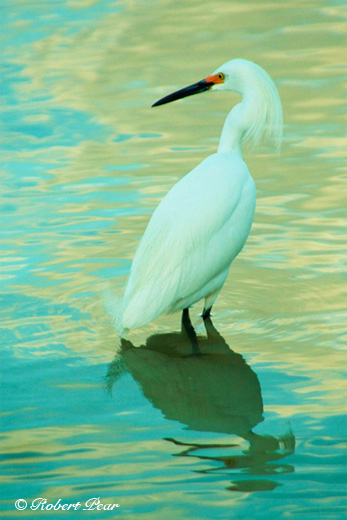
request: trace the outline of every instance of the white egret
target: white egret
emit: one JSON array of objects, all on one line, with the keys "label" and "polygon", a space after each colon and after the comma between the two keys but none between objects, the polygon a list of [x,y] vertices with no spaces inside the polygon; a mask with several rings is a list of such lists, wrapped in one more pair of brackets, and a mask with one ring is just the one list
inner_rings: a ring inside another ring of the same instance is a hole
[{"label": "white egret", "polygon": [[244,246],[252,224],[256,201],[255,184],[241,155],[241,144],[246,139],[258,143],[264,132],[279,147],[282,131],[282,110],[280,98],[275,86],[269,75],[255,63],[241,59],[234,59],[221,66],[211,75],[198,82],[161,99],[152,106],[161,105],[188,96],[206,91],[232,91],[242,94],[242,101],[232,108],[225,121],[217,152],[209,156],[176,184],[166,195],[154,212],[137,249],[132,265],[131,272],[119,312],[118,327],[121,332],[147,324],[165,312],[183,311],[182,321],[187,330],[191,327],[188,308],[204,298],[203,318],[206,319],[226,279],[231,263]]}]

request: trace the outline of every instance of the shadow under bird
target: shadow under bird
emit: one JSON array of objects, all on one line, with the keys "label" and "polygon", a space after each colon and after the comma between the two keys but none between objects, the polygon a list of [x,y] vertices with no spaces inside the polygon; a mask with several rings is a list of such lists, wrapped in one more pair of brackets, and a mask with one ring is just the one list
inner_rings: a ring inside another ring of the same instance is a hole
[{"label": "shadow under bird", "polygon": [[233,107],[226,119],[222,132],[217,152],[209,156],[177,183],[166,195],[154,212],[141,240],[134,258],[129,279],[116,321],[117,328],[122,335],[127,330],[145,325],[165,312],[183,311],[183,322],[188,328],[190,324],[188,308],[200,300],[204,300],[203,319],[207,318],[228,274],[231,263],[244,246],[252,225],[256,196],[255,183],[242,157],[241,146],[243,141],[248,140],[258,143],[264,134],[273,141],[278,150],[282,134],[282,107],[278,92],[270,76],[259,66],[252,62],[241,59],[234,59],[219,67],[213,74],[198,82],[160,99],[152,106],[159,106],[179,99],[206,91],[233,91],[242,95],[242,101]]}]

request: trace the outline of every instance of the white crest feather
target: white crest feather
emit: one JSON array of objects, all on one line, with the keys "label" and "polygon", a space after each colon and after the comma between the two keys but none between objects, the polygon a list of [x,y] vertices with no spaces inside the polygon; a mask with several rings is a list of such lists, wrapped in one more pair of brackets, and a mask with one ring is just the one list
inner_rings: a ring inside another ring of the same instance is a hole
[{"label": "white crest feather", "polygon": [[256,97],[257,108],[257,112],[254,116],[253,123],[245,135],[245,139],[252,141],[256,144],[260,142],[264,134],[266,139],[272,140],[278,153],[280,149],[283,130],[283,117],[281,100],[276,87],[273,81],[266,71],[254,63],[248,62],[252,70],[253,92]]},{"label": "white crest feather", "polygon": [[[280,147],[283,129],[283,118],[281,101],[276,87],[273,81],[266,71],[256,64],[250,61],[242,59],[233,59],[217,69],[225,74],[225,83],[215,86],[212,90],[228,90],[240,93],[243,97],[242,103],[234,107],[227,118],[225,128],[221,137],[220,150],[235,149],[237,141],[242,141],[246,140],[258,144],[263,136],[273,142],[278,152]],[[234,143],[229,142],[234,139]]]}]

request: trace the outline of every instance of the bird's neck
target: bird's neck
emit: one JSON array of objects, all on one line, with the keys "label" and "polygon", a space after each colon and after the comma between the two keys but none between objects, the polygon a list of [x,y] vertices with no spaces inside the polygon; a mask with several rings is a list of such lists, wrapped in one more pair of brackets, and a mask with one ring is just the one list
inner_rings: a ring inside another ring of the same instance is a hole
[{"label": "bird's neck", "polygon": [[230,152],[242,156],[242,152],[241,148],[243,139],[252,122],[251,114],[253,109],[251,99],[249,96],[244,96],[242,102],[233,107],[226,119],[224,125],[220,139],[218,150],[218,152]]}]

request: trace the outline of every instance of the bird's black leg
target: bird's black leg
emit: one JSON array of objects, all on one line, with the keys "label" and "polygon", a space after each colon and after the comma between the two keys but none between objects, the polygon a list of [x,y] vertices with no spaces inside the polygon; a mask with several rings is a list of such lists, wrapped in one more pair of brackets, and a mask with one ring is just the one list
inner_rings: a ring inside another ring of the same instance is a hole
[{"label": "bird's black leg", "polygon": [[198,342],[196,334],[193,326],[190,319],[189,313],[189,309],[187,308],[183,310],[182,315],[182,333],[185,332],[191,342],[194,355],[195,354],[201,354],[198,344]]},{"label": "bird's black leg", "polygon": [[210,318],[212,306],[207,309],[204,308],[203,311],[202,316],[203,320],[207,320],[205,319]]}]

